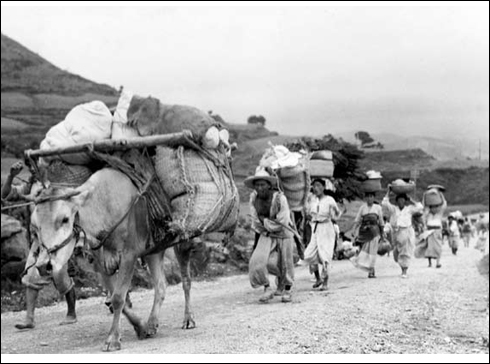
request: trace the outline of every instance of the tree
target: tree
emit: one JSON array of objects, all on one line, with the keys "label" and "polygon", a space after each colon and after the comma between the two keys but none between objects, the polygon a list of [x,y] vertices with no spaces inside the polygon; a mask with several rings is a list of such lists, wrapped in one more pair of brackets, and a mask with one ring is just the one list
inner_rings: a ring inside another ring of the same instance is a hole
[{"label": "tree", "polygon": [[259,125],[263,127],[264,127],[266,122],[266,118],[264,116],[260,115],[258,116],[252,115],[247,119],[247,123],[253,125]]},{"label": "tree", "polygon": [[344,198],[351,201],[357,198],[362,198],[361,181],[365,179],[365,175],[360,168],[360,161],[364,156],[364,152],[359,150],[357,146],[335,138],[331,135],[327,135],[320,139],[316,139],[309,137],[305,137],[300,139],[295,142],[287,143],[286,146],[289,150],[294,152],[304,150],[312,152],[319,150],[330,150],[333,154],[333,160],[335,167],[334,173],[335,185],[337,189],[336,193],[336,197],[340,199]]},{"label": "tree", "polygon": [[355,134],[355,138],[360,141],[362,147],[366,145],[374,142],[374,139],[370,136],[368,132],[363,131],[359,131]]}]

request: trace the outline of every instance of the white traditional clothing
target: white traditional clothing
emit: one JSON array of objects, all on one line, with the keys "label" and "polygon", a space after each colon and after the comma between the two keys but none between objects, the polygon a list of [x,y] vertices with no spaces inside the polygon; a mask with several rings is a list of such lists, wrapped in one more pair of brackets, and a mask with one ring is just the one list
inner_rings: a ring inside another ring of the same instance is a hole
[{"label": "white traditional clothing", "polygon": [[458,250],[461,238],[461,235],[459,226],[457,221],[453,220],[449,225],[449,235],[450,233],[449,240],[449,245],[451,249],[453,254],[456,254],[457,250]]},{"label": "white traditional clothing", "polygon": [[252,229],[260,235],[258,242],[249,262],[249,276],[250,282],[253,288],[270,285],[268,274],[272,274],[278,277],[278,287],[293,286],[294,278],[293,245],[292,233],[283,226],[292,226],[289,209],[286,197],[281,192],[275,192],[273,196],[270,211],[270,219],[261,220],[258,215],[255,205],[257,196],[257,192],[253,191],[251,195],[250,204],[250,209],[252,217]]},{"label": "white traditional clothing", "polygon": [[330,196],[323,195],[319,198],[315,195],[311,194],[308,199],[306,209],[306,214],[312,217],[310,223],[312,232],[310,241],[304,253],[304,261],[311,265],[315,265],[319,264],[323,266],[323,270],[322,275],[324,280],[328,276],[329,270],[332,261],[335,246],[336,234],[335,228],[332,219],[338,219],[341,213],[335,200]]},{"label": "white traditional clothing", "polygon": [[378,227],[375,231],[374,236],[368,241],[363,243],[362,247],[358,255],[355,256],[350,259],[354,266],[362,270],[372,272],[375,267],[380,237],[380,228],[384,225],[382,207],[378,204],[374,204],[370,206],[366,203],[361,206],[355,220],[355,228],[359,228],[363,221],[364,216],[372,214],[377,215],[377,221]]},{"label": "white traditional clothing", "polygon": [[403,207],[402,209],[390,203],[389,199],[386,195],[382,202],[382,206],[388,210],[390,215],[390,223],[394,230],[394,250],[393,252],[395,261],[404,269],[409,268],[411,260],[414,254],[415,244],[415,232],[412,226],[412,219],[413,215],[423,211],[423,205],[417,202],[416,204]]},{"label": "white traditional clothing", "polygon": [[442,253],[443,236],[442,238],[443,218],[444,212],[447,207],[447,203],[443,196],[443,204],[434,213],[430,211],[430,208],[426,208],[424,212],[424,219],[427,230],[423,235],[423,239],[417,244],[416,253],[416,257],[423,258],[432,258],[440,260]]}]

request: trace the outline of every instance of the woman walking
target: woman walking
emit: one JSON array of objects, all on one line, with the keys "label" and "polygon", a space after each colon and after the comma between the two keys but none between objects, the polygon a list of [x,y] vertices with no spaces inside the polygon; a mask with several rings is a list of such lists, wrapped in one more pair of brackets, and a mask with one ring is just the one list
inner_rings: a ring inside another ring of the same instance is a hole
[{"label": "woman walking", "polygon": [[451,249],[453,255],[457,255],[457,253],[459,246],[461,238],[461,234],[459,226],[457,221],[455,217],[451,215],[448,217],[449,233],[449,245]]},{"label": "woman walking", "polygon": [[420,253],[423,256],[428,259],[428,267],[432,267],[432,260],[436,259],[436,268],[442,268],[441,261],[443,238],[442,232],[443,224],[443,216],[447,207],[447,203],[442,193],[441,192],[442,205],[431,205],[425,208],[424,215],[424,219],[427,230],[425,234],[425,244]]},{"label": "woman walking", "polygon": [[375,197],[375,192],[365,193],[365,202],[361,207],[356,217],[354,227],[356,231],[358,230],[356,242],[362,244],[362,247],[358,255],[350,259],[351,261],[357,268],[368,272],[368,278],[376,278],[375,271],[375,267],[379,243],[381,234],[384,230],[384,222],[382,209],[380,205],[374,203]]},{"label": "woman walking", "polygon": [[[328,286],[328,282],[334,251],[336,236],[336,232],[332,220],[340,218],[341,212],[334,198],[325,194],[326,182],[322,179],[315,179],[312,184],[313,189],[313,193],[310,197],[306,209],[306,215],[310,221],[311,231],[311,239],[305,251],[305,262],[309,264],[317,280],[313,287],[314,288],[320,287],[321,290],[326,290]],[[320,277],[319,266],[323,266]]]},{"label": "woman walking", "polygon": [[390,223],[394,230],[394,235],[393,239],[394,247],[394,260],[400,265],[402,272],[401,278],[407,278],[407,271],[410,266],[411,260],[414,255],[415,241],[415,232],[412,223],[412,216],[423,211],[423,206],[420,202],[416,202],[405,194],[398,194],[396,197],[396,206],[390,203],[389,198],[390,188],[387,193],[382,202],[382,206],[386,208],[389,212],[390,218]]}]

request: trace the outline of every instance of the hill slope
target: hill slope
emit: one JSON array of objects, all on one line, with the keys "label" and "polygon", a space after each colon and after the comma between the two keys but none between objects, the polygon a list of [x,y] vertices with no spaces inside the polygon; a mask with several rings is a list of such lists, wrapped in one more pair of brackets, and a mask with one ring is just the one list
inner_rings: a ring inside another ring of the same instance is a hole
[{"label": "hill slope", "polygon": [[41,57],[10,38],[2,34],[1,37],[1,92],[13,92],[26,94],[30,95],[35,94],[58,94],[66,96],[80,96],[84,94],[89,93],[111,96],[117,96],[116,90],[108,85],[104,85],[93,82],[76,75],[64,71],[60,69]]},{"label": "hill slope", "polygon": [[115,89],[109,86],[93,82],[60,69],[12,39],[2,34],[1,39],[1,128],[2,136],[1,143],[2,157],[21,156],[24,149],[37,147],[49,128],[63,119],[68,112],[75,106],[81,103],[100,99],[110,107],[117,103],[118,93]]}]

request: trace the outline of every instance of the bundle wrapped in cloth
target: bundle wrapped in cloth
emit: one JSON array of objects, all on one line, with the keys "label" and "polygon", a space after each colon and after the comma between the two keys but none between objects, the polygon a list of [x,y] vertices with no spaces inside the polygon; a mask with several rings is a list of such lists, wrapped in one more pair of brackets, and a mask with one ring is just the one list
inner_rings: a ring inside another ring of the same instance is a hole
[{"label": "bundle wrapped in cloth", "polygon": [[328,150],[320,150],[312,153],[310,160],[310,175],[314,178],[329,178],[333,177],[334,172],[333,153]]},{"label": "bundle wrapped in cloth", "polygon": [[228,131],[208,114],[194,107],[181,105],[169,105],[161,103],[158,99],[151,97],[144,98],[139,96],[134,95],[131,99],[127,112],[127,117],[128,125],[137,130],[140,136],[159,135],[180,132],[183,130],[188,130],[192,132],[194,140],[196,143],[206,149],[216,150],[221,145],[229,150],[229,135]]},{"label": "bundle wrapped in cloth", "polygon": [[[111,138],[112,118],[112,114],[106,105],[100,101],[94,101],[92,102],[76,106],[68,113],[64,120],[51,128],[46,135],[45,139],[40,143],[40,149],[49,149],[72,146],[76,144],[80,144]],[[64,154],[50,159],[61,159],[68,163],[78,165],[85,165],[90,163],[91,159],[86,153],[77,153],[75,154]]]}]

